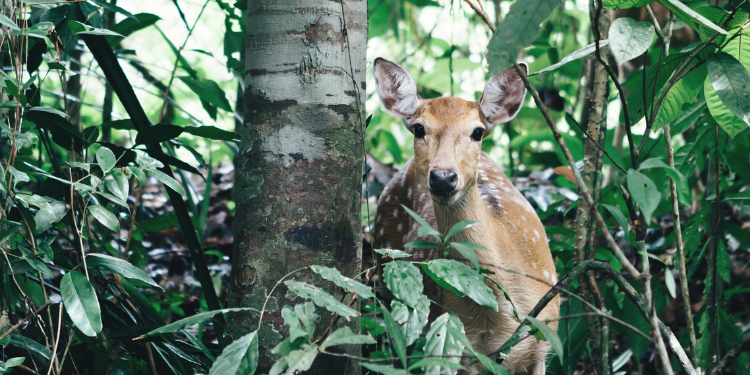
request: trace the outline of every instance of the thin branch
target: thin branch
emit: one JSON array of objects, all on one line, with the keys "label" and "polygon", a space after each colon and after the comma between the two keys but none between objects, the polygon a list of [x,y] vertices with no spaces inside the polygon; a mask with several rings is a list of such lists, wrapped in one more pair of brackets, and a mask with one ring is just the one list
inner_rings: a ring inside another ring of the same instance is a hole
[{"label": "thin branch", "polygon": [[602,151],[605,156],[612,162],[614,166],[620,170],[623,174],[627,174],[623,167],[620,166],[610,155],[595,139],[591,137],[588,133],[578,122],[574,122],[578,127],[591,142],[598,148]]},{"label": "thin branch", "polygon": [[711,375],[718,375],[723,374],[727,366],[742,352],[750,347],[750,335],[746,335],[741,343],[732,348],[721,360],[712,370]]},{"label": "thin branch", "polygon": [[474,4],[471,0],[464,0],[482,19],[488,26],[492,31],[494,33],[497,29],[493,22],[491,21],[489,16],[484,10],[481,4],[481,0],[477,0],[477,3],[480,3],[479,5]]},{"label": "thin branch", "polygon": [[40,312],[48,307],[50,303],[49,299],[44,305],[35,310],[33,314],[31,314],[22,320],[17,323],[5,332],[1,334],[0,335],[0,340],[1,340],[14,331],[31,319],[37,316]]}]

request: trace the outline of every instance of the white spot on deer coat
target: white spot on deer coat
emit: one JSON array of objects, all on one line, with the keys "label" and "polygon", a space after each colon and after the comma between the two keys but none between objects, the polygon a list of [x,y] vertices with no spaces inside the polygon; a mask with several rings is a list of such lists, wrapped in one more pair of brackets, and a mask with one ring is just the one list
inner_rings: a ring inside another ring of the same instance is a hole
[{"label": "white spot on deer coat", "polygon": [[545,278],[545,279],[549,279],[550,278],[550,274],[548,270],[544,269],[546,270],[543,270],[543,274]]}]

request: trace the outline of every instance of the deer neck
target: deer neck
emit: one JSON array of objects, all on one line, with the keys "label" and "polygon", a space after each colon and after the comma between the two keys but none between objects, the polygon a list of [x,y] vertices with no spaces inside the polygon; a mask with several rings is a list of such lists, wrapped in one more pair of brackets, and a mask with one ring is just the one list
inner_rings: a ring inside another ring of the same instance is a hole
[{"label": "deer neck", "polygon": [[461,221],[466,220],[470,220],[478,222],[479,224],[463,231],[451,238],[450,241],[470,241],[478,243],[488,248],[494,248],[494,237],[490,234],[495,233],[492,225],[495,220],[494,216],[489,212],[481,196],[478,186],[475,184],[468,191],[453,204],[449,206],[434,204],[434,210],[439,232],[444,234],[448,232],[452,226]]}]

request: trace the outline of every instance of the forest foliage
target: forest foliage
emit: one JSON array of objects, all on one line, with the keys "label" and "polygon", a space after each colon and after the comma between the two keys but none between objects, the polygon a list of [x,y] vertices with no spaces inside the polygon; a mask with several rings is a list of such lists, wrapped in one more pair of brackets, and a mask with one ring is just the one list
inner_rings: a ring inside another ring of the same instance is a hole
[{"label": "forest foliage", "polygon": [[[447,312],[428,322],[431,302],[423,292],[423,277],[430,277],[449,292],[469,298],[484,308],[498,310],[498,301],[474,252],[486,250],[471,242],[451,242],[452,235],[475,224],[467,221],[442,234],[410,211],[427,241],[413,242],[406,247],[454,249],[465,258],[412,262],[406,251],[377,249],[363,255],[392,261],[345,276],[334,268],[309,265],[319,283],[297,280],[295,271],[277,282],[300,298],[299,305],[282,307],[284,338],[271,352],[278,359],[270,374],[293,374],[340,353],[336,345],[363,345],[363,355],[351,358],[369,371],[387,374],[455,373],[470,363],[480,362],[490,373],[505,374],[501,359],[522,339],[550,341],[547,372],[748,373],[750,265],[750,189],[750,5],[747,1],[551,0],[498,1],[370,0],[368,62],[381,55],[401,64],[413,75],[423,99],[449,95],[478,100],[488,75],[513,67],[515,60],[527,62],[532,73],[525,82],[532,96],[516,119],[486,137],[481,147],[505,169],[542,218],[560,280],[531,314],[513,314],[521,325],[510,340],[490,354],[473,350],[457,315]],[[0,373],[253,374],[259,358],[259,330],[231,338],[223,334],[223,315],[253,308],[222,308],[227,273],[209,273],[209,266],[228,262],[228,255],[206,245],[213,176],[222,155],[233,155],[239,137],[227,124],[241,123],[245,2],[207,1],[191,21],[174,1],[189,38],[170,40],[159,27],[158,15],[128,12],[126,4],[93,0],[61,3],[14,1],[0,19],[2,27],[3,99],[0,239],[1,253]],[[412,134],[379,107],[371,73],[367,75],[369,125],[364,143],[374,162],[398,169],[411,155]],[[165,233],[179,227],[183,236],[176,240],[194,262],[187,289],[174,288],[167,277],[151,268],[154,233]],[[200,18],[209,4],[224,17],[223,57],[185,48],[191,34],[207,26]],[[237,86],[212,80],[185,57],[188,52],[219,61],[225,70],[239,78]],[[367,175],[361,216],[366,240],[384,181]],[[154,213],[139,204],[143,186],[157,184],[170,209]],[[563,296],[557,332],[533,316],[558,293]],[[162,51],[129,50],[126,40],[137,33],[163,38],[169,48]],[[166,71],[153,71],[134,57],[139,53],[163,53],[175,63]],[[133,76],[142,77],[156,95],[145,100]],[[86,80],[96,81],[104,96],[86,97]],[[337,324],[340,320],[359,320],[362,332]],[[274,287],[257,313],[259,326]],[[380,271],[383,285],[372,287]],[[589,235],[577,236],[579,228],[587,228]],[[605,77],[598,89],[593,78]],[[382,298],[385,287],[394,299]]]}]

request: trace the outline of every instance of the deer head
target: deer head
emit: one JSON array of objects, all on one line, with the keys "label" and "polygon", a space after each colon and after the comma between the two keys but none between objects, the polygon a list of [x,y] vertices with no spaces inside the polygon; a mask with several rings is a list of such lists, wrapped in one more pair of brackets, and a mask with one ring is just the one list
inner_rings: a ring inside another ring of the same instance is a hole
[{"label": "deer head", "polygon": [[[512,68],[494,76],[486,83],[482,98],[478,103],[452,97],[445,97],[423,100],[418,96],[416,82],[401,66],[378,57],[373,65],[378,95],[386,112],[402,120],[414,137],[414,150],[417,181],[426,187],[433,201],[440,205],[453,205],[460,201],[467,191],[476,185],[482,139],[491,133],[498,123],[509,121],[517,115],[524,101],[526,90],[517,72]],[[520,65],[528,72],[527,64]]]}]

